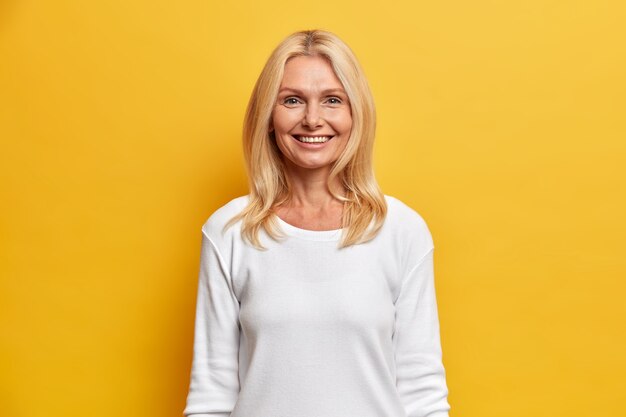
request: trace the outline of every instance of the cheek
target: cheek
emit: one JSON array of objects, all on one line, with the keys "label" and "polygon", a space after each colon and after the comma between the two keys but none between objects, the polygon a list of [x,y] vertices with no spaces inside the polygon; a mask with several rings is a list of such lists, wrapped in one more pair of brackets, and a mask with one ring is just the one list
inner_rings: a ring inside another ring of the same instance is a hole
[{"label": "cheek", "polygon": [[282,124],[282,118],[279,111],[278,110],[274,110],[274,111],[272,114],[271,120],[272,126],[276,129],[280,129],[280,127]]},{"label": "cheek", "polygon": [[352,125],[352,120],[351,115],[348,111],[344,113],[337,114],[332,118],[332,122],[336,129],[346,133],[351,131]]},{"label": "cheek", "polygon": [[349,132],[351,130],[352,126],[352,119],[353,118],[349,117],[346,123],[346,128]]},{"label": "cheek", "polygon": [[349,114],[346,116],[338,117],[335,121],[334,125],[335,124],[336,128],[344,132],[349,132],[352,128],[352,119]]},{"label": "cheek", "polygon": [[274,110],[272,117],[273,126],[280,131],[287,131],[292,129],[298,120],[298,115],[296,111],[288,111],[279,107]]}]

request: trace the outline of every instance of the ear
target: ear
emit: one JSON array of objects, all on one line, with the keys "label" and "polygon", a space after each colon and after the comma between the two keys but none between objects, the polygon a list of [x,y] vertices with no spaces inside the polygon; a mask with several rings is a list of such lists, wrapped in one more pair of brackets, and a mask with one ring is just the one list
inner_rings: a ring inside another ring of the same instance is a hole
[{"label": "ear", "polygon": [[271,123],[268,130],[268,133],[270,133],[274,131],[274,128]]}]

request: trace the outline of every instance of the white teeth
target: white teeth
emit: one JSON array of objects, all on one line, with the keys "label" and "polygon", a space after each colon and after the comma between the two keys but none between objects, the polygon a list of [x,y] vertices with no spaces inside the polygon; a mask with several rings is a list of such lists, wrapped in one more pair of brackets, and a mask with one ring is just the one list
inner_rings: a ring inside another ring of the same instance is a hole
[{"label": "white teeth", "polygon": [[301,136],[296,138],[298,140],[302,142],[309,143],[322,143],[327,141],[331,138],[327,136],[309,137]]}]

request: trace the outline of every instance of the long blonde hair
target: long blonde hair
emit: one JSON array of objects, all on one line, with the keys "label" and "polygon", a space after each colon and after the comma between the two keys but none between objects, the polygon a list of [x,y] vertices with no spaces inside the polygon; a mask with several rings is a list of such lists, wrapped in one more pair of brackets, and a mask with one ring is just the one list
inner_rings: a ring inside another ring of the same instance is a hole
[{"label": "long blonde hair", "polygon": [[[387,206],[384,196],[374,176],[372,157],[376,125],[376,115],[374,101],[364,73],[355,55],[347,45],[333,33],[322,30],[307,30],[293,33],[283,40],[271,54],[254,86],[246,111],[243,128],[243,148],[249,184],[249,204],[225,225],[224,230],[242,218],[241,232],[243,237],[259,250],[265,250],[257,236],[262,226],[273,240],[284,236],[275,217],[273,208],[289,199],[291,190],[280,151],[268,131],[287,59],[298,56],[320,56],[326,58],[346,91],[350,102],[353,123],[349,139],[343,152],[334,163],[327,184],[330,193],[344,203],[341,226],[346,229],[342,236],[339,248],[368,241],[374,238],[382,226],[387,213]],[[346,192],[345,197],[338,194],[328,186],[338,175]]]}]

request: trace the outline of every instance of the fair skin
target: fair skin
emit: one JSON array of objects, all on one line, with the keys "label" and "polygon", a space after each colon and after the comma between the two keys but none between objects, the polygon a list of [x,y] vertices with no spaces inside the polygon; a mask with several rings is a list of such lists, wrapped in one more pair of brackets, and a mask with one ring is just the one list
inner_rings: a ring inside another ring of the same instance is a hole
[{"label": "fair skin", "polygon": [[[352,127],[351,109],[347,94],[328,61],[318,56],[298,56],[287,61],[276,104],[274,108],[270,125],[270,132],[274,132],[277,145],[281,152],[286,166],[286,173],[292,187],[291,199],[285,204],[275,208],[276,214],[285,221],[297,227],[310,230],[331,230],[340,228],[343,203],[331,195],[326,184],[332,166],[346,146]],[[326,143],[303,143],[297,139],[306,140],[314,137],[331,138]],[[331,187],[341,194],[345,194],[340,181],[336,178]]]}]

